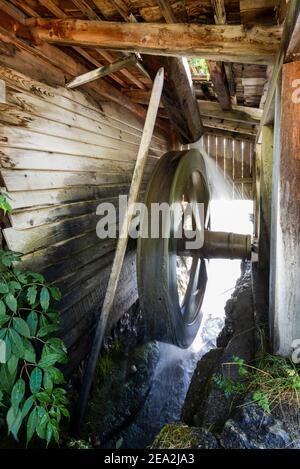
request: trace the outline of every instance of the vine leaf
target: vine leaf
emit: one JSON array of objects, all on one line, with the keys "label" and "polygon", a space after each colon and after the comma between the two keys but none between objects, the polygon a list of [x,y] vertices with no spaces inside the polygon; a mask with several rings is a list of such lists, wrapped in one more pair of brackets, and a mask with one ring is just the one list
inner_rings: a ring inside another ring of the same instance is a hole
[{"label": "vine leaf", "polygon": [[17,380],[12,390],[11,397],[11,401],[12,407],[17,408],[18,408],[24,397],[25,393],[25,381],[21,378]]},{"label": "vine leaf", "polygon": [[30,383],[30,389],[34,395],[35,394],[38,393],[40,389],[42,381],[42,377],[43,377],[41,369],[37,367],[35,367],[31,373],[30,380],[29,385]]},{"label": "vine leaf", "polygon": [[27,424],[27,445],[31,440],[33,436],[36,429],[37,421],[37,412],[35,407],[31,412],[28,419]]},{"label": "vine leaf", "polygon": [[29,287],[27,291],[27,300],[30,305],[33,306],[35,303],[37,295],[37,289],[36,285],[32,285],[34,286]]},{"label": "vine leaf", "polygon": [[25,337],[30,338],[31,336],[30,330],[26,322],[21,318],[13,318],[13,326],[16,331],[21,335]]},{"label": "vine leaf", "polygon": [[37,330],[38,324],[38,316],[36,312],[35,311],[31,311],[28,316],[26,321],[28,325],[30,332],[32,336],[35,336]]},{"label": "vine leaf", "polygon": [[20,336],[17,331],[11,328],[10,330],[9,328],[9,333],[11,341],[12,347],[13,352],[20,358],[22,358],[24,354],[24,349],[23,342]]},{"label": "vine leaf", "polygon": [[50,297],[48,289],[46,287],[42,287],[40,294],[40,300],[41,306],[44,311],[48,310],[50,302]]},{"label": "vine leaf", "polygon": [[17,310],[17,301],[15,297],[10,293],[5,296],[5,302],[8,307],[11,311],[15,313]]}]

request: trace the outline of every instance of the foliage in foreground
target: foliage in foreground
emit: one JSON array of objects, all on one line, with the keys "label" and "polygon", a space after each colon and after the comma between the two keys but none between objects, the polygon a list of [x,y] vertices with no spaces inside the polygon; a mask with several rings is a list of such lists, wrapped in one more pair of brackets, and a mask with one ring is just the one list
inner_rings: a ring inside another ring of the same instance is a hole
[{"label": "foliage in foreground", "polygon": [[[66,406],[68,402],[65,389],[58,386],[64,384],[64,376],[56,365],[67,362],[67,351],[62,339],[53,337],[53,333],[59,329],[59,315],[51,306],[51,301],[60,299],[60,293],[58,289],[47,285],[44,278],[41,274],[29,271],[24,272],[14,266],[20,260],[21,254],[7,250],[0,250],[0,417],[2,426],[7,425],[8,431],[18,442],[18,435],[21,428],[26,429],[27,439],[27,445],[35,434],[49,444],[52,439],[58,442],[60,423],[63,416],[70,417]],[[0,197],[0,207],[5,211],[11,211],[10,205],[3,204]]]},{"label": "foliage in foreground", "polygon": [[300,407],[300,369],[294,365],[291,361],[279,356],[266,355],[255,362],[255,366],[247,365],[243,359],[234,356],[231,363],[227,363],[226,365],[236,366],[240,377],[242,378],[242,382],[236,382],[229,378],[219,375],[213,375],[213,381],[218,387],[223,390],[226,397],[229,398],[235,394],[241,394],[252,393],[252,400],[258,404],[266,413],[270,413],[275,408],[282,403],[293,405]]}]

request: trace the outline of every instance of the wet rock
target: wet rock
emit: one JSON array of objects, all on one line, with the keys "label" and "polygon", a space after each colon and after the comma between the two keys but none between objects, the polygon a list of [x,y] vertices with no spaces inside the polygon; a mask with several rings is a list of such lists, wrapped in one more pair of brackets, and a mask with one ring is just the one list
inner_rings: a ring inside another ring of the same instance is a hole
[{"label": "wet rock", "polygon": [[96,377],[93,388],[86,415],[83,433],[86,437],[91,437],[92,441],[100,440],[101,444],[117,432],[125,425],[127,425],[140,409],[145,401],[150,389],[154,373],[155,368],[159,359],[159,350],[157,342],[150,342],[150,343],[137,346],[127,356],[122,348],[108,352],[100,357],[95,375]]},{"label": "wet rock", "polygon": [[211,378],[216,368],[217,364],[223,353],[223,349],[219,348],[217,349],[213,349],[209,352],[199,361],[196,369],[193,375],[191,382],[184,404],[182,412],[182,420],[189,425],[195,425],[196,416],[200,414],[203,410],[203,408],[211,390]]},{"label": "wet rock", "polygon": [[251,279],[251,273],[248,269],[238,282],[236,289],[231,299],[227,302],[225,310],[226,314],[225,326],[217,341],[218,348],[210,352],[201,359],[193,376],[184,406],[182,416],[184,422],[190,425],[208,428],[218,432],[222,431],[225,421],[229,418],[233,408],[240,403],[240,396],[236,395],[229,399],[225,396],[224,391],[219,389],[214,383],[213,376],[218,375],[227,377],[236,382],[241,382],[241,378],[236,367],[229,365],[232,361],[233,356],[238,356],[248,362],[254,358],[254,337],[255,331]]},{"label": "wet rock", "polygon": [[263,410],[256,404],[251,401],[250,395],[245,401],[244,405],[235,412],[232,418],[226,422],[222,433],[220,437],[220,442],[223,448],[228,449],[275,449],[300,448],[300,439],[297,440],[293,439],[283,421],[276,419],[272,414],[265,414]]},{"label": "wet rock", "polygon": [[219,449],[219,445],[217,440],[214,435],[205,429],[192,427],[189,427],[181,423],[175,423],[166,425],[165,425],[155,439],[150,448],[153,449]]}]

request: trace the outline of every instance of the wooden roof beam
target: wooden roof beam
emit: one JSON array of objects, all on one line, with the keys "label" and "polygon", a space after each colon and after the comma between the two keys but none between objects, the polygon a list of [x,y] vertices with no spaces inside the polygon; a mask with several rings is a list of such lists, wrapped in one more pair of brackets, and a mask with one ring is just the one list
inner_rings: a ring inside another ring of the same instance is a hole
[{"label": "wooden roof beam", "polygon": [[[102,21],[95,11],[89,6],[85,0],[72,0],[75,5],[79,8],[81,12],[91,20],[95,20]],[[123,69],[119,72],[139,88],[142,89],[146,89],[146,86],[136,77],[131,72],[126,69]],[[110,53],[97,49],[97,52],[110,63],[114,63],[115,59]],[[142,73],[144,72],[142,68],[138,67]],[[97,6],[94,1],[95,6]]]},{"label": "wooden roof beam", "polygon": [[207,61],[207,63],[210,75],[210,78],[213,84],[215,92],[216,92],[218,100],[223,110],[231,110],[231,97],[230,93],[227,79],[223,62]]},{"label": "wooden roof beam", "polygon": [[[175,129],[178,136],[181,142],[186,144],[194,142],[200,139],[203,134],[203,127],[199,110],[191,81],[190,71],[182,59],[177,57],[167,57],[144,55],[143,58],[145,65],[148,70],[150,75],[154,76],[157,70],[162,66],[165,71],[165,78],[162,99],[166,114]],[[175,23],[176,19],[168,0],[156,0],[167,23]]]},{"label": "wooden roof beam", "polygon": [[281,35],[281,27],[275,26],[265,26],[246,29],[241,25],[228,25],[170,24],[143,23],[143,28],[140,24],[132,23],[102,22],[71,19],[60,20],[42,19],[32,19],[31,26],[31,31],[37,41],[44,41],[61,45],[84,46],[157,55],[178,56],[195,56],[210,60],[221,60],[225,62],[236,62],[258,64],[272,64],[278,51]]},{"label": "wooden roof beam", "polygon": [[[228,78],[231,80],[233,79],[232,74],[232,69],[231,64],[228,63],[225,70],[224,62],[207,61],[208,68],[210,73],[210,77],[214,87],[219,102],[223,110],[230,110],[232,102],[231,101],[231,97],[230,88],[233,89],[234,88],[232,80],[229,87],[229,83]],[[214,15],[216,25],[225,25],[227,21],[226,14],[225,5],[224,0],[211,0],[212,6],[214,10]]]}]

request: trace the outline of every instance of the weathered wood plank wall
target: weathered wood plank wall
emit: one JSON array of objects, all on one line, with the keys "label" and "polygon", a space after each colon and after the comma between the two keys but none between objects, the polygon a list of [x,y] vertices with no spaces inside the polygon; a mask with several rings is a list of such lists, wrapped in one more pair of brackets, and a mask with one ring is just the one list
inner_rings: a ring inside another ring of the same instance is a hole
[{"label": "weathered wood plank wall", "polygon": [[[43,272],[48,280],[62,289],[63,297],[58,306],[61,314],[62,335],[69,349],[70,357],[69,373],[76,368],[89,349],[94,320],[103,299],[112,261],[116,240],[99,240],[96,234],[96,225],[99,218],[96,214],[96,207],[102,199],[117,204],[119,194],[127,194],[129,187],[140,140],[143,123],[127,110],[111,102],[101,102],[99,106],[79,91],[71,91],[59,86],[53,87],[37,81],[0,64],[0,78],[6,83],[6,103],[0,106],[0,152],[2,184],[12,198],[13,211],[10,217],[10,226],[2,231],[9,248],[24,253],[22,266]],[[116,320],[138,299],[135,274],[135,251],[130,251],[126,257],[112,317]],[[145,185],[157,160],[168,148],[168,143],[163,135],[156,130],[152,142],[144,179]]]},{"label": "weathered wood plank wall", "polygon": [[254,170],[253,163],[254,165],[253,143],[249,141],[243,141],[243,140],[210,135],[205,135],[203,139],[204,146],[209,156],[215,160],[216,164],[224,178],[232,187],[232,199],[253,199],[253,184]]}]

